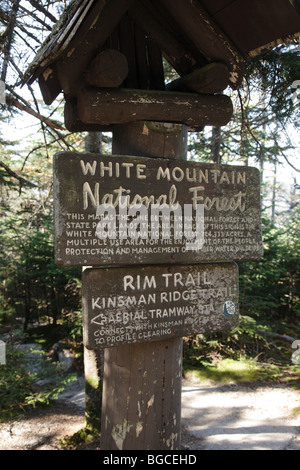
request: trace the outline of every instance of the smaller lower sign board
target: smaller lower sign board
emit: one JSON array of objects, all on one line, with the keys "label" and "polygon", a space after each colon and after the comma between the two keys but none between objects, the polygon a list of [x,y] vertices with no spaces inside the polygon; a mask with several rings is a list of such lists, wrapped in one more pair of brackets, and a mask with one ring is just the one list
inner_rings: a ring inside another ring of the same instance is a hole
[{"label": "smaller lower sign board", "polygon": [[238,266],[234,263],[155,266],[132,266],[124,268],[86,268],[83,272],[83,335],[84,345],[89,349],[102,349],[132,343],[154,341],[203,333],[231,330],[237,326],[239,321],[238,302]]}]

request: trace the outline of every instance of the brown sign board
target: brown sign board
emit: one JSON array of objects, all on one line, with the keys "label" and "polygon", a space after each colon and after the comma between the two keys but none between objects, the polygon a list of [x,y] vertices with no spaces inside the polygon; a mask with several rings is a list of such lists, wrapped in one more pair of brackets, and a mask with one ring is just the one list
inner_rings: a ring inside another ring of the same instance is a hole
[{"label": "brown sign board", "polygon": [[125,344],[158,340],[234,329],[239,323],[238,302],[238,266],[234,263],[213,264],[125,267],[115,268],[88,268],[83,271],[83,333],[85,346],[90,349],[101,349]]},{"label": "brown sign board", "polygon": [[[88,266],[154,264],[239,261],[257,259],[262,256],[260,185],[259,171],[255,168],[241,166],[221,165],[140,157],[110,156],[61,152],[54,156],[55,255],[58,266]],[[167,206],[165,219],[161,217],[158,207]],[[105,203],[109,205],[113,212],[104,212]],[[139,205],[145,212],[135,210]],[[199,243],[193,246],[193,240]]]}]

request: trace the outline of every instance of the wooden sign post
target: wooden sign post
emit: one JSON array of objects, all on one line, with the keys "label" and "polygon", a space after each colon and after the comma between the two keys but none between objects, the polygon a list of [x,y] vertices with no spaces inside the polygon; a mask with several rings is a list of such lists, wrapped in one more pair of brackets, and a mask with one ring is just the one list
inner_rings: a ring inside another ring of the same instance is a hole
[{"label": "wooden sign post", "polygon": [[[141,122],[114,128],[113,155],[107,156],[95,154],[59,153],[54,157],[55,253],[57,264],[63,266],[83,266],[83,332],[85,348],[92,350],[105,349],[103,388],[101,447],[107,450],[178,450],[180,446],[182,337],[202,333],[230,330],[238,325],[238,269],[233,261],[255,259],[262,255],[259,172],[254,168],[238,166],[203,164],[186,161],[186,129],[185,125]],[[161,208],[173,210],[160,212]],[[191,240],[198,239],[195,246]]]},{"label": "wooden sign post", "polygon": [[[182,335],[234,327],[238,319],[237,298],[237,268],[233,262],[260,258],[262,253],[259,171],[247,167],[207,165],[186,161],[187,131],[200,131],[205,126],[224,126],[230,121],[233,110],[231,99],[221,93],[229,86],[236,91],[243,81],[245,58],[258,55],[264,47],[273,47],[289,34],[298,34],[299,28],[293,7],[286,1],[281,21],[277,6],[262,8],[259,2],[243,2],[247,5],[237,9],[231,0],[222,3],[221,15],[216,1],[164,0],[149,2],[138,0],[72,0],[25,74],[23,83],[32,83],[37,77],[45,103],[51,104],[62,90],[66,98],[65,125],[72,132],[113,131],[113,156],[61,153],[54,158],[55,256],[58,266],[92,266],[83,274],[84,340],[87,348],[105,347],[105,361],[102,430],[102,448],[107,450],[144,449],[180,449],[180,416]],[[140,203],[148,210],[154,203],[170,205],[172,210],[166,218],[157,214],[157,237],[136,236],[137,225],[152,234],[152,213],[145,223],[136,212],[114,213],[122,198],[129,209]],[[166,85],[163,57],[181,77]],[[251,35],[253,19],[264,25],[267,17],[272,28],[259,31],[258,37]],[[189,213],[190,226],[187,231],[175,222],[186,215],[188,205],[198,214]],[[102,210],[106,203],[112,209],[107,218]],[[195,251],[191,247],[190,231],[196,239]],[[124,219],[126,227],[124,236],[121,225]]]},{"label": "wooden sign post", "polygon": [[225,264],[132,267],[103,269],[88,269],[84,271],[83,282],[84,343],[88,347],[95,349],[107,348],[105,354],[101,444],[103,449],[116,450],[134,449],[147,450],[180,450],[182,336],[193,334],[233,329],[238,323],[238,270],[234,262]]},{"label": "wooden sign post", "polygon": [[[182,337],[177,337],[148,343],[133,343],[105,349],[101,442],[101,448],[108,450],[162,450],[179,449],[181,441],[181,390],[182,368]],[[148,139],[151,138],[151,146],[159,158],[164,156],[164,142],[171,141],[175,158],[182,150],[182,129],[177,133],[168,132],[168,128],[161,124],[159,133],[152,133],[145,140],[145,155],[149,144]],[[128,139],[126,144],[123,130],[121,130],[122,142],[122,153],[126,156],[128,147],[132,150],[135,142],[140,142],[140,133],[144,133],[142,123],[137,134],[128,132]],[[118,130],[114,134],[113,151],[118,142]],[[142,152],[142,143],[138,151]],[[165,138],[161,140],[161,132]]]}]

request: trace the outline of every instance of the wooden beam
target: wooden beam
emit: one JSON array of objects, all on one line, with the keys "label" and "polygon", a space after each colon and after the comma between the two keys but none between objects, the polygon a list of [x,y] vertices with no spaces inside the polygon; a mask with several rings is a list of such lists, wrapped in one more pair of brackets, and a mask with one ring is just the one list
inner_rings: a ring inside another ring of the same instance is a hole
[{"label": "wooden beam", "polygon": [[139,84],[139,89],[150,89],[149,64],[148,59],[147,44],[147,40],[145,32],[135,23],[135,45],[136,57],[137,69]]},{"label": "wooden beam", "polygon": [[82,122],[79,118],[77,110],[77,101],[75,97],[67,100],[65,104],[64,113],[65,127],[71,132],[109,132],[112,130],[109,126],[105,126],[96,124],[87,124]]},{"label": "wooden beam", "polygon": [[178,123],[184,124],[188,126],[192,129],[199,129],[206,125],[217,126],[221,126],[225,125],[230,121],[233,110],[232,103],[229,97],[222,95],[200,95],[196,94],[124,89],[99,91],[94,89],[89,89],[78,92],[78,115],[80,120],[85,123],[103,125],[122,124],[140,121],[154,121]]},{"label": "wooden beam", "polygon": [[150,84],[149,88],[153,90],[165,90],[165,84],[163,63],[163,59],[161,50],[151,38],[147,38],[147,47],[149,64],[150,80]]},{"label": "wooden beam", "polygon": [[39,77],[39,85],[45,104],[51,105],[52,103],[60,93],[62,91],[57,74],[55,63],[50,66],[52,67],[47,67],[41,74]]},{"label": "wooden beam", "polygon": [[64,56],[57,62],[57,67],[60,83],[62,88],[66,94],[72,93],[82,86],[83,77],[83,72],[87,69],[90,62],[102,46],[112,33],[128,9],[133,4],[134,0],[98,0],[91,9],[68,47],[64,52]]},{"label": "wooden beam", "polygon": [[112,49],[119,50],[119,30],[118,25],[115,29],[105,42],[103,48],[104,49]]},{"label": "wooden beam", "polygon": [[135,450],[145,451],[154,450],[172,451],[181,449],[181,407],[182,337],[150,343],[138,343],[105,349],[104,358],[104,375],[102,413],[101,449],[118,451]]},{"label": "wooden beam", "polygon": [[73,38],[85,17],[94,0],[74,0],[64,10],[58,22],[54,27],[51,34],[46,39],[33,60],[29,67],[25,72],[22,82],[23,84],[27,83],[32,84],[39,75],[42,70],[54,63],[67,48],[70,42]]},{"label": "wooden beam", "polygon": [[141,89],[164,90],[165,86],[163,62],[162,52],[155,42],[149,37],[147,37],[143,30],[135,22],[134,26],[135,30],[135,48],[139,88]]},{"label": "wooden beam", "polygon": [[145,7],[140,1],[135,3],[133,7],[129,9],[129,14],[134,20],[152,39],[159,47],[167,59],[179,74],[186,74],[192,71],[196,64],[196,60],[186,51],[184,46],[179,42],[174,34],[168,29],[164,28],[160,21],[152,14],[150,7],[145,8]]},{"label": "wooden beam", "polygon": [[161,0],[161,2],[168,10],[171,16],[190,41],[207,60],[209,62],[221,62],[226,64],[230,71],[230,85],[235,89],[239,87],[242,81],[244,73],[244,59],[236,48],[203,8],[199,1],[195,0]]},{"label": "wooden beam", "polygon": [[229,72],[228,68],[225,64],[217,63],[213,63],[196,70],[190,74],[189,74],[171,82],[166,86],[166,90],[171,91],[191,91],[203,94],[212,94],[219,93],[226,89],[229,84]]},{"label": "wooden beam", "polygon": [[84,73],[84,77],[88,84],[101,88],[116,88],[120,86],[126,78],[128,74],[128,63],[125,55],[118,51],[111,49],[107,49],[96,55],[90,64],[88,70]]},{"label": "wooden beam", "polygon": [[139,84],[137,66],[135,50],[135,40],[134,36],[133,23],[131,17],[126,14],[122,19],[120,23],[118,28],[119,32],[119,46],[120,50],[125,56],[127,58],[129,69],[128,75],[124,83],[124,87],[129,88],[138,88]]},{"label": "wooden beam", "polygon": [[[159,154],[162,158],[182,160],[186,160],[188,140],[187,135],[187,127],[179,124],[148,122],[143,123],[137,122],[113,127],[113,136],[112,155],[121,155],[126,147],[128,155],[141,156],[146,156],[152,158],[157,158]],[[155,145],[152,144],[155,140]]]}]

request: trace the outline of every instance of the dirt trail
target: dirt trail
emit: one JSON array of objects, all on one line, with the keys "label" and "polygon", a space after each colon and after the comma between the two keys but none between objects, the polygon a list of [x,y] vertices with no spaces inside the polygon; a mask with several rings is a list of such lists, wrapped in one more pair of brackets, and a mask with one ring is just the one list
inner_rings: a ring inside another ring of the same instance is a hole
[{"label": "dirt trail", "polygon": [[[182,393],[182,442],[183,448],[191,450],[300,450],[300,392],[289,388],[283,385],[265,386],[255,384],[241,385],[236,384],[217,386],[184,381]],[[65,395],[50,408],[38,408],[18,420],[0,424],[0,450],[57,450],[62,449],[59,442],[61,438],[73,434],[84,426],[84,390],[75,388]],[[98,443],[84,446],[86,450],[99,449]]]},{"label": "dirt trail", "polygon": [[184,444],[186,431],[189,450],[197,449],[210,450],[300,450],[300,392],[286,387],[286,385],[264,386],[255,384],[243,385],[234,384],[210,387],[195,383],[188,383],[183,387],[182,400],[182,409],[183,440]]}]

